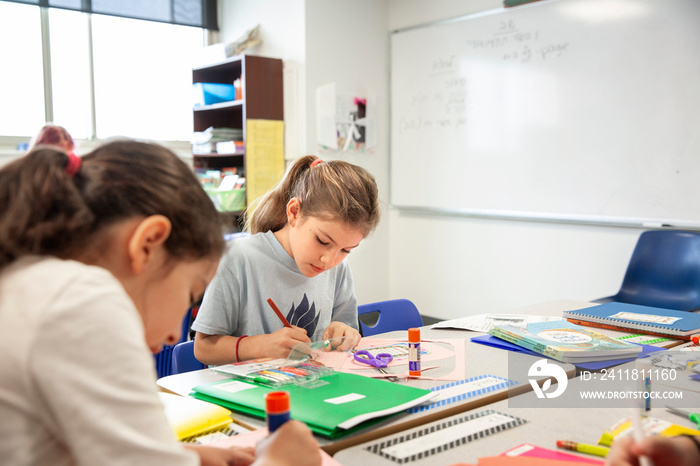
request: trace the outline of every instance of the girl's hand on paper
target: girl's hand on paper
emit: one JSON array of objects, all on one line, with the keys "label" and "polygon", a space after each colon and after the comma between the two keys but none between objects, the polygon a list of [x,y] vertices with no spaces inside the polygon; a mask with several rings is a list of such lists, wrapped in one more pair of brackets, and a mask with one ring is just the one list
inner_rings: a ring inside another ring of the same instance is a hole
[{"label": "girl's hand on paper", "polygon": [[256,457],[254,448],[250,447],[236,447],[222,448],[199,445],[185,445],[185,448],[195,451],[199,455],[201,466],[248,466],[254,463]]},{"label": "girl's hand on paper", "polygon": [[638,466],[640,456],[646,456],[653,462],[654,466],[697,466],[700,462],[700,450],[691,439],[683,436],[673,437],[664,437],[656,435],[644,438],[640,444],[635,443],[634,438],[626,437],[616,439],[606,459],[606,466]]},{"label": "girl's hand on paper", "polygon": [[257,459],[253,465],[257,466],[314,466],[321,465],[321,455],[318,443],[306,425],[298,421],[291,420],[285,423],[270,436],[258,443],[256,450]]},{"label": "girl's hand on paper", "polygon": [[[355,346],[360,340],[361,336],[359,332],[345,323],[334,321],[329,324],[329,326],[324,331],[322,339],[326,340],[343,337],[349,337],[343,341],[351,342],[355,341]],[[351,349],[350,347],[344,348],[342,344],[337,350],[347,350]]]},{"label": "girl's hand on paper", "polygon": [[[251,359],[258,357],[287,358],[294,347],[301,343],[310,343],[311,341],[307,335],[306,330],[295,326],[290,327],[285,327],[272,333],[248,337],[254,353],[249,357],[241,357],[240,360]],[[242,354],[248,353],[241,350]],[[244,339],[244,344],[247,343]]]}]

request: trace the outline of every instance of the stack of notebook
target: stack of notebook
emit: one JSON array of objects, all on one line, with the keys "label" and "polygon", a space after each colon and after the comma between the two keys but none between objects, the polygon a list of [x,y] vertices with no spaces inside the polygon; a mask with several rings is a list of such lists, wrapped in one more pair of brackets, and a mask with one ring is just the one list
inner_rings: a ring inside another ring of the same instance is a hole
[{"label": "stack of notebook", "polygon": [[491,335],[548,357],[564,362],[576,364],[581,363],[636,358],[637,354],[642,350],[641,346],[623,341],[619,341],[589,329],[564,321],[553,321],[527,324],[527,326],[515,326],[511,325],[495,326],[489,331]]},{"label": "stack of notebook", "polygon": [[580,325],[649,334],[687,340],[691,340],[692,336],[700,333],[700,315],[693,312],[681,311],[616,302],[611,302],[588,308],[564,312],[563,317],[575,324]]}]

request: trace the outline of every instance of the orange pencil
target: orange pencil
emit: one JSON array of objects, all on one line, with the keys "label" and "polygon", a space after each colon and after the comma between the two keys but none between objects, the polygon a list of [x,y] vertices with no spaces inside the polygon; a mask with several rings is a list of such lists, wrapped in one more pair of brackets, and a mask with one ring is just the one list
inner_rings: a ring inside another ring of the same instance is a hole
[{"label": "orange pencil", "polygon": [[291,325],[284,316],[276,305],[270,297],[267,301],[280,320],[284,325],[284,326],[289,328],[293,327]]}]

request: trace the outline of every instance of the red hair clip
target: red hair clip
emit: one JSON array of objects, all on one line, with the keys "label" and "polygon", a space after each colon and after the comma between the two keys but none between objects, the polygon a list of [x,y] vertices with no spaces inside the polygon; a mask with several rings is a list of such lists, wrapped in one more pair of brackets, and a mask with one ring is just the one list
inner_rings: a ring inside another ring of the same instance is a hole
[{"label": "red hair clip", "polygon": [[68,159],[68,163],[65,168],[65,171],[68,176],[72,178],[79,171],[81,164],[81,158],[73,152],[67,153]]},{"label": "red hair clip", "polygon": [[312,168],[324,162],[322,159],[319,158],[315,160],[310,164],[310,168]]}]

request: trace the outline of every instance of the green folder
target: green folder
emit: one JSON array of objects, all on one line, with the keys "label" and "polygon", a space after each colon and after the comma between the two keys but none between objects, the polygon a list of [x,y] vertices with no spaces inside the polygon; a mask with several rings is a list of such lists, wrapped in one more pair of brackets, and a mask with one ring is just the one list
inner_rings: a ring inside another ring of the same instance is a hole
[{"label": "green folder", "polygon": [[435,392],[354,374],[338,372],[320,379],[325,383],[309,387],[301,385],[287,385],[279,389],[250,383],[235,379],[225,380],[194,387],[193,397],[220,405],[255,417],[265,418],[265,394],[272,391],[284,390],[290,393],[290,417],[306,423],[310,429],[320,435],[331,438],[340,437],[373,424],[414,406],[424,403],[435,396]]}]

